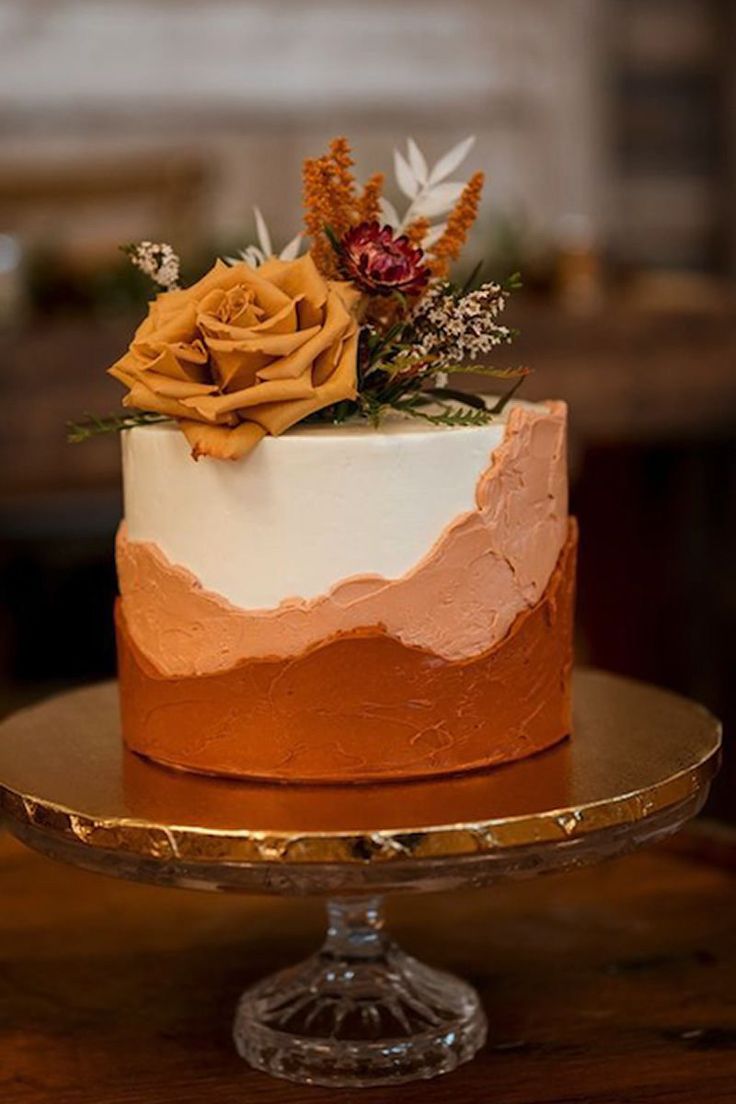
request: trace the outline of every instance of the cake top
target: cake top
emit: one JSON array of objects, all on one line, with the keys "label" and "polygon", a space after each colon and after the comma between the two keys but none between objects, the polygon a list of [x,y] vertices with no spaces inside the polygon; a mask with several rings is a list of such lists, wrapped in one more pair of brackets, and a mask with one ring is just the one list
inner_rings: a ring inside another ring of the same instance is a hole
[{"label": "cake top", "polygon": [[[280,441],[311,439],[316,440],[345,441],[364,438],[408,436],[413,437],[433,435],[449,432],[458,433],[468,433],[484,425],[498,428],[500,438],[512,408],[519,407],[533,411],[542,411],[545,404],[512,399],[488,422],[469,425],[445,423],[433,423],[409,417],[397,412],[391,411],[382,416],[380,424],[376,425],[365,419],[354,418],[336,424],[307,419],[292,426],[279,436]],[[176,435],[181,433],[174,419],[162,419],[154,422],[135,424],[122,430],[126,434],[130,432],[165,435]],[[488,407],[498,402],[500,396],[488,396],[485,401]],[[426,407],[429,412],[438,410],[437,404]]]},{"label": "cake top", "polygon": [[[451,278],[451,265],[458,261],[478,211],[484,178],[478,170],[466,181],[452,179],[473,148],[473,138],[465,139],[430,166],[416,143],[409,138],[405,154],[394,150],[395,181],[405,199],[403,214],[384,196],[384,175],[375,172],[360,188],[354,178],[352,154],[345,138],[336,138],[323,156],[305,160],[303,172],[304,228],[278,253],[260,210],[254,209],[258,244],[245,247],[236,258],[217,259],[211,270],[187,286],[180,284],[181,261],[170,244],[146,242],[125,248],[133,264],[160,289],[126,352],[108,371],[126,387],[123,415],[106,419],[90,418],[69,428],[72,441],[109,431],[166,422],[184,433],[193,457],[239,460],[248,456],[266,436],[278,437],[290,430],[341,434],[361,425],[396,433],[415,423],[425,428],[485,426],[497,421],[528,371],[523,367],[497,367],[489,358],[515,335],[500,319],[518,278],[481,282],[479,264],[463,280]],[[505,380],[505,392],[492,402],[449,386],[450,376],[461,371]]]}]

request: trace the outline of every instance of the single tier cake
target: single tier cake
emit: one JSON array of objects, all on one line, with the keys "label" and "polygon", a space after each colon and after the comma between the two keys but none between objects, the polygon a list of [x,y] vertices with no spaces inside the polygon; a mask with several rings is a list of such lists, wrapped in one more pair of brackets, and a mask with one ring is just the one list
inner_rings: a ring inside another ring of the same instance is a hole
[{"label": "single tier cake", "polygon": [[[110,430],[122,430],[126,514],[116,547],[120,588],[117,621],[123,737],[131,749],[170,767],[217,775],[292,783],[354,783],[418,778],[497,766],[545,749],[569,734],[576,531],[567,514],[566,411],[562,402],[525,403],[516,394],[529,368],[494,363],[515,334],[502,319],[518,277],[481,281],[479,265],[452,276],[480,203],[484,173],[452,179],[474,144],[468,137],[430,164],[413,139],[394,154],[398,190],[409,200],[402,214],[383,194],[382,172],[357,185],[348,141],[336,137],[324,155],[306,160],[303,172],[304,230],[277,251],[260,210],[254,211],[258,241],[182,285],[179,258],[171,244],[146,241],[127,248],[131,260],[159,289],[128,348],[109,372],[126,387],[123,415],[72,426],[74,440]],[[499,394],[489,400],[452,386],[459,372],[494,379]]]},{"label": "single tier cake", "polygon": [[128,747],[162,763],[195,771],[292,782],[353,782],[417,777],[479,768],[529,755],[558,741],[570,731],[571,624],[576,534],[567,514],[564,405],[512,403],[503,416],[483,426],[443,428],[394,417],[381,426],[301,427],[265,441],[239,462],[192,462],[186,441],[173,425],[137,427],[124,433],[125,520],[118,537],[119,604],[118,630],[123,728]]}]

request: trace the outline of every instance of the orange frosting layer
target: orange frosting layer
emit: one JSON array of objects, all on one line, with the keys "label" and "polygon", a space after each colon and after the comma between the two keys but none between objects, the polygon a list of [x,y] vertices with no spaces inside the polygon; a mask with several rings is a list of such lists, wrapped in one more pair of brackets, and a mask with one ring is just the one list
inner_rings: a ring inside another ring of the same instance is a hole
[{"label": "orange frosting layer", "polygon": [[245,660],[224,672],[201,676],[161,676],[132,640],[123,607],[118,606],[118,645],[123,733],[129,748],[164,764],[196,771],[286,782],[356,782],[409,778],[471,770],[521,758],[548,747],[569,733],[576,528],[571,521],[567,541],[541,601],[518,616],[504,639],[484,653],[469,660],[448,661],[422,649],[405,645],[375,628],[342,634],[293,658]]},{"label": "orange frosting layer", "polygon": [[182,807],[186,807],[194,825],[203,821],[226,832],[246,823],[259,823],[268,831],[313,832],[340,831],[348,822],[355,830],[368,834],[384,828],[408,828],[430,825],[479,822],[489,818],[528,814],[544,809],[564,808],[574,803],[573,767],[570,752],[571,741],[564,740],[544,752],[544,770],[538,769],[535,756],[493,769],[453,775],[449,786],[445,776],[368,784],[304,784],[293,786],[210,777],[186,771],[165,769],[129,751],[122,758],[122,778],[126,803],[135,817],[155,823],[179,823]]},{"label": "orange frosting layer", "polygon": [[[247,658],[292,657],[341,634],[376,630],[407,646],[419,648],[450,661],[478,658],[503,639],[519,614],[539,601],[554,569],[567,533],[566,410],[564,403],[548,403],[542,410],[519,406],[511,410],[505,436],[476,485],[476,509],[457,518],[413,569],[397,580],[367,575],[341,580],[329,593],[310,600],[291,598],[274,609],[248,610],[238,608],[217,594],[204,590],[192,572],[170,563],[154,544],[128,541],[121,526],[117,549],[118,572],[127,625],[138,649],[161,674],[172,676],[203,675],[226,672]],[[236,555],[238,550],[224,549],[223,554]]]}]

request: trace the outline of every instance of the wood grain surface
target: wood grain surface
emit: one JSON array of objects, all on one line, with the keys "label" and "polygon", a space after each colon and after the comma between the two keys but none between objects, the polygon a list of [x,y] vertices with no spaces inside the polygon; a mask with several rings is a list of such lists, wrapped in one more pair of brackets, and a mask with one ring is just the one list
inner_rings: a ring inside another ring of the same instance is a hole
[{"label": "wood grain surface", "polygon": [[247,983],[312,951],[321,938],[322,913],[319,903],[221,896],[127,884],[54,864],[0,835],[0,1103],[5,1104],[351,1104],[417,1104],[730,1104],[736,1100],[736,879],[726,867],[708,864],[691,843],[676,851],[658,849],[578,873],[513,884],[488,891],[392,901],[388,910],[392,930],[410,952],[469,978],[480,990],[490,1021],[490,1043],[473,1063],[442,1079],[397,1088],[356,1092],[303,1087],[272,1080],[247,1068],[234,1054],[228,1033],[236,998]]}]

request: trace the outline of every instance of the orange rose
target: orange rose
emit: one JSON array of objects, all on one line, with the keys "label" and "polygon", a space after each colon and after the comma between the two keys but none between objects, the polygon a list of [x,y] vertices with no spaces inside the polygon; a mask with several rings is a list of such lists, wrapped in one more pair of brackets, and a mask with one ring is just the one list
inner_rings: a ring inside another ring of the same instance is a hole
[{"label": "orange rose", "polygon": [[130,388],[123,405],[161,413],[175,418],[191,445],[194,458],[204,455],[235,459],[245,455],[267,434],[277,435],[315,411],[339,401],[355,397],[358,326],[353,314],[359,295],[351,286],[322,278],[308,254],[292,262],[271,259],[256,270],[245,263],[228,266],[219,261],[209,273],[190,288],[158,294],[125,355],[108,371]]}]

